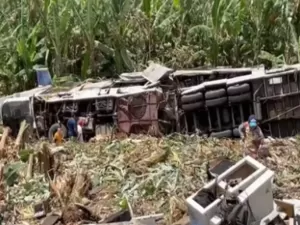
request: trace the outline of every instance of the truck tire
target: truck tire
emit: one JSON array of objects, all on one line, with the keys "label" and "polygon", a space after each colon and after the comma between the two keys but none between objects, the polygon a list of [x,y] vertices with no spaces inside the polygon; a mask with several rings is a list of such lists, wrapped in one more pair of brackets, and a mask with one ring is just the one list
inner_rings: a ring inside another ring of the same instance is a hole
[{"label": "truck tire", "polygon": [[210,136],[210,137],[221,138],[225,138],[232,137],[232,130],[224,130],[226,131],[216,132],[212,132]]},{"label": "truck tire", "polygon": [[203,99],[203,94],[201,92],[197,92],[199,93],[196,93],[188,95],[183,95],[181,98],[181,100],[182,104],[195,102],[200,101]]},{"label": "truck tire", "polygon": [[184,104],[182,105],[182,109],[185,111],[189,111],[196,110],[204,106],[204,103],[202,102],[195,102],[197,103]]},{"label": "truck tire", "polygon": [[61,127],[62,129],[64,139],[66,136],[67,138],[67,128],[62,124],[54,123],[56,124],[53,124],[50,128],[48,132],[48,138],[51,142],[52,140],[54,135],[58,128]]},{"label": "truck tire", "polygon": [[245,93],[243,94],[234,96],[230,96],[228,97],[228,101],[231,103],[239,103],[247,101],[251,101],[251,93]]},{"label": "truck tire", "polygon": [[208,100],[206,100],[206,106],[209,107],[214,107],[218,106],[223,105],[226,103],[227,103],[227,97],[224,97],[220,98]]},{"label": "truck tire", "polygon": [[227,89],[227,91],[228,95],[237,95],[251,91],[250,90],[250,85],[246,83],[243,84],[235,86],[229,86]]},{"label": "truck tire", "polygon": [[219,98],[225,96],[226,94],[226,90],[224,89],[219,89],[215,90],[207,91],[205,94],[205,98],[210,100],[211,99]]}]

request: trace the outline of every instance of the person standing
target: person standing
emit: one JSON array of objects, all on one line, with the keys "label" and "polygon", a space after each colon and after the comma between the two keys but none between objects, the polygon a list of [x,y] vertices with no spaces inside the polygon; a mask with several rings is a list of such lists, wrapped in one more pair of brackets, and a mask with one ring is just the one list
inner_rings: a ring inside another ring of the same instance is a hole
[{"label": "person standing", "polygon": [[83,136],[82,127],[84,126],[84,122],[85,121],[81,120],[78,122],[77,129],[77,139],[79,142],[83,142]]},{"label": "person standing", "polygon": [[77,123],[74,116],[73,116],[69,118],[67,122],[68,134],[69,138],[73,140],[77,138]]}]

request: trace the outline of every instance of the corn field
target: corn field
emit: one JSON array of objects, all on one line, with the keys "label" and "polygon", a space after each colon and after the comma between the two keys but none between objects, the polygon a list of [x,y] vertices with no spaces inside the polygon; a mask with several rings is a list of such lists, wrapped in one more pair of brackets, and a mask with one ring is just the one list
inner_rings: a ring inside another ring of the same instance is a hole
[{"label": "corn field", "polygon": [[225,66],[230,65],[236,67],[264,64],[270,67],[282,64],[298,63],[300,56],[299,48],[300,22],[300,0],[274,0],[126,0],[11,0],[0,2],[1,19],[0,26],[0,48],[1,52],[0,69],[0,81],[2,94],[32,88],[35,84],[35,67],[41,65],[48,67],[55,80],[63,77],[83,79],[91,77],[112,77],[124,72],[143,70],[149,61],[159,62],[173,68],[192,68],[202,66]]}]

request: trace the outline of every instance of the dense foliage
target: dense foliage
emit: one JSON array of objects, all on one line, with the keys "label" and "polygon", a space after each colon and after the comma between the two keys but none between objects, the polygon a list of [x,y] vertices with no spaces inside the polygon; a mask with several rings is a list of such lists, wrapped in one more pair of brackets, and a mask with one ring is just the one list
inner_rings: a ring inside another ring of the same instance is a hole
[{"label": "dense foliage", "polygon": [[115,76],[121,72],[139,70],[143,69],[149,60],[161,62],[170,67],[179,68],[196,67],[206,65],[230,65],[235,66],[254,65],[263,63],[269,65],[298,62],[300,57],[299,48],[300,20],[300,0],[294,0],[196,0],[18,0],[0,1],[1,20],[0,24],[1,74],[2,92],[7,93],[17,90],[33,87],[35,82],[35,74],[33,69],[35,65],[46,65],[56,77],[73,74],[83,79],[89,77]]}]

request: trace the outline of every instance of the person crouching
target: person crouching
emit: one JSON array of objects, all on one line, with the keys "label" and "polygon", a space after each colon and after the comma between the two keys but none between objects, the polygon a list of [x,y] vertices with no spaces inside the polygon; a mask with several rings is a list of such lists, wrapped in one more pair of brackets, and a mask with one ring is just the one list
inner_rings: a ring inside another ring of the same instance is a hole
[{"label": "person crouching", "polygon": [[255,115],[250,115],[247,122],[242,123],[239,127],[239,133],[242,140],[243,145],[244,149],[244,155],[249,155],[253,157],[253,158],[264,157],[269,156],[268,150],[264,144],[264,135],[261,129],[258,125],[256,120]]},{"label": "person crouching", "polygon": [[63,140],[63,133],[61,128],[59,127],[55,133],[53,137],[53,142],[58,146],[62,144]]}]

